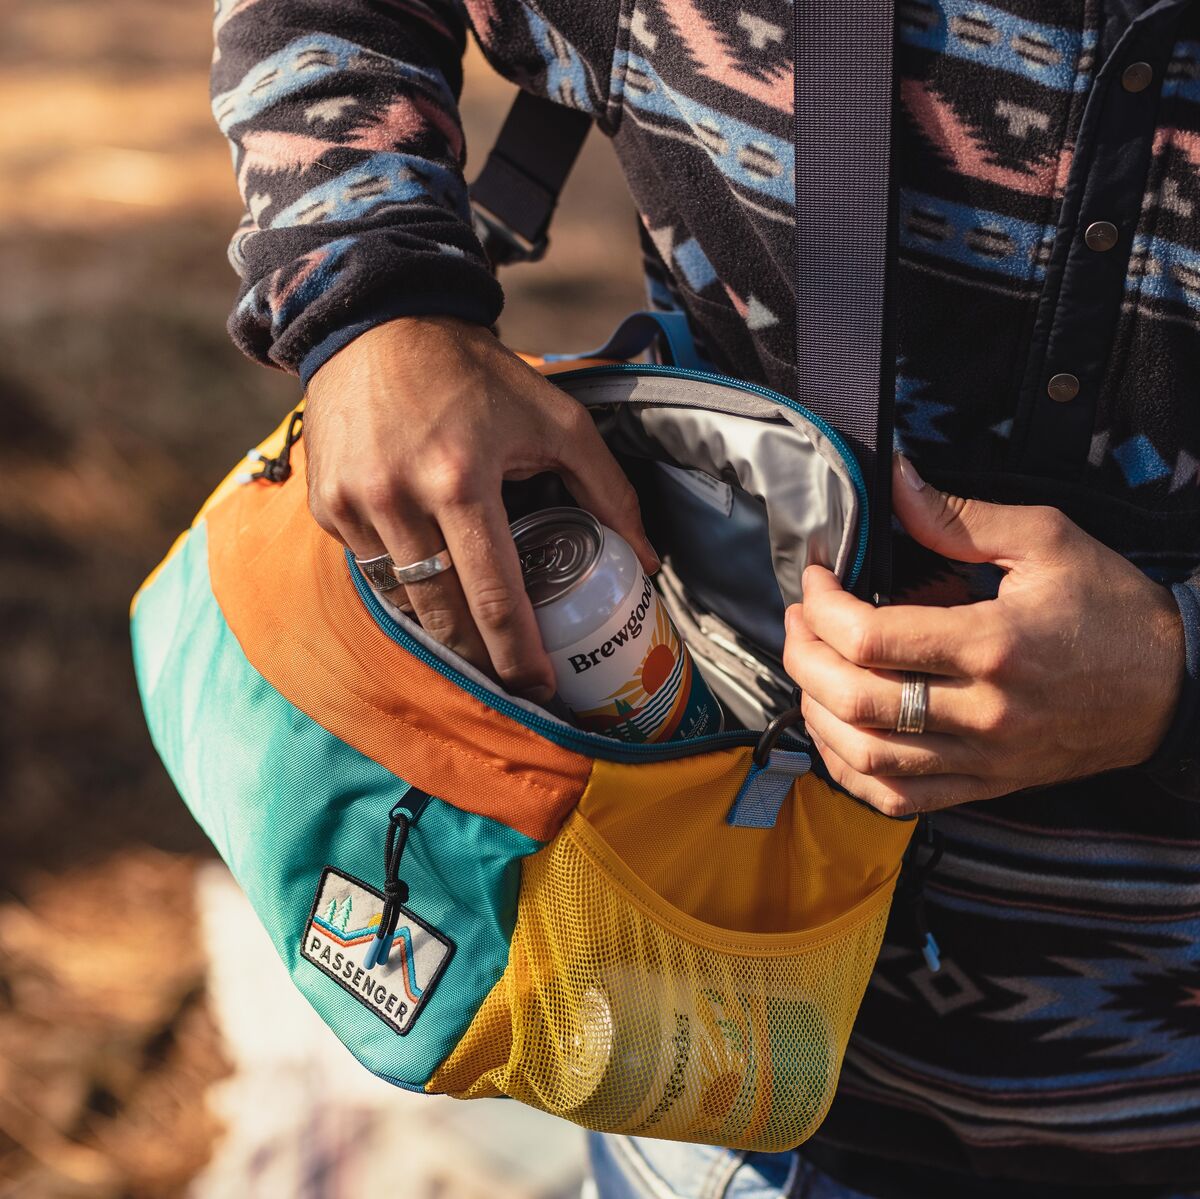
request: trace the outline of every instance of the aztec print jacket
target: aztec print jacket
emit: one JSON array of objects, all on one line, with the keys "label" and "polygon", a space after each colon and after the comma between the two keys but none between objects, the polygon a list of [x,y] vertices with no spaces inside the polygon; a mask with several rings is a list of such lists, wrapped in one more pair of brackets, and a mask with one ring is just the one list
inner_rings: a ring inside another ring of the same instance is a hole
[{"label": "aztec print jacket", "polygon": [[[936,814],[947,854],[927,887],[928,917],[945,952],[939,975],[924,968],[905,905],[899,905],[857,1027],[833,1114],[806,1151],[847,1182],[883,1194],[912,1166],[916,1194],[990,1194],[976,1178],[1025,1180],[1018,1192],[1152,1194],[1200,1184],[1200,388],[1200,7],[1183,0],[903,0],[898,6],[900,227],[897,440],[929,480],[960,495],[1051,504],[1176,591],[1189,631],[1189,682],[1169,740],[1149,767]],[[306,378],[363,329],[403,314],[448,314],[491,324],[503,300],[471,229],[462,172],[464,145],[456,110],[466,29],[471,28],[494,68],[523,87],[589,113],[614,145],[641,216],[653,300],[684,309],[719,369],[789,392],[793,370],[790,0],[219,0],[213,110],[231,142],[247,214],[229,250],[244,285],[229,327],[244,351]],[[899,600],[951,604],[994,592],[994,572],[947,563],[900,539],[895,550]],[[1052,399],[1047,382],[1063,373],[1079,380]]]}]

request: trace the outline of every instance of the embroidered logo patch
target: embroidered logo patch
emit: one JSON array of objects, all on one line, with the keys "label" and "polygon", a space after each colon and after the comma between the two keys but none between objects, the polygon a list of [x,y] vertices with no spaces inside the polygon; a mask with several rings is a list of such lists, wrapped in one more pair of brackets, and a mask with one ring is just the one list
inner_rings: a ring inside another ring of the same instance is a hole
[{"label": "embroidered logo patch", "polygon": [[409,1031],[451,959],[456,945],[447,937],[402,906],[387,961],[368,968],[364,964],[383,917],[385,895],[357,879],[327,865],[322,876],[302,944],[302,955],[402,1036]]}]

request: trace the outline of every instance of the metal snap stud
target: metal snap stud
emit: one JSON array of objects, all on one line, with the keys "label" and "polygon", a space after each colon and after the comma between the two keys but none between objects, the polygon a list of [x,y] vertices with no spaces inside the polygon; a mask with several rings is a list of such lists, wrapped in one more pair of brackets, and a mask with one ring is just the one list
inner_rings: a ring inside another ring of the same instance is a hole
[{"label": "metal snap stud", "polygon": [[1077,376],[1069,373],[1058,373],[1051,377],[1047,385],[1047,392],[1050,398],[1056,402],[1063,403],[1073,400],[1078,394],[1080,390],[1080,382]]},{"label": "metal snap stud", "polygon": [[1096,221],[1088,225],[1085,231],[1084,238],[1086,245],[1094,251],[1102,252],[1112,249],[1118,241],[1119,233],[1115,224],[1107,221]]},{"label": "metal snap stud", "polygon": [[1138,93],[1146,89],[1153,80],[1153,69],[1149,63],[1142,61],[1128,65],[1122,74],[1121,81],[1123,88],[1129,93]]}]

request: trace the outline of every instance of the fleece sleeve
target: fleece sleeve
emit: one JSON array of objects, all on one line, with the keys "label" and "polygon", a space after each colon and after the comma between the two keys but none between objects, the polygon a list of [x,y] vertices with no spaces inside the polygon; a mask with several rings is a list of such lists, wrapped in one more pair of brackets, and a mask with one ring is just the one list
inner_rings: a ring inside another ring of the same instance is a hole
[{"label": "fleece sleeve", "polygon": [[1200,801],[1200,572],[1185,582],[1175,584],[1172,589],[1182,617],[1185,641],[1185,671],[1182,692],[1172,725],[1159,749],[1143,768],[1153,780],[1169,792],[1181,798]]},{"label": "fleece sleeve", "polygon": [[472,229],[463,174],[464,147],[458,107],[466,26],[451,0],[218,0],[211,99],[217,122],[230,143],[246,213],[230,244],[229,256],[243,283],[228,326],[236,343],[250,356],[309,378],[325,360],[367,328],[402,315],[451,315],[484,324],[495,322],[503,298]]}]

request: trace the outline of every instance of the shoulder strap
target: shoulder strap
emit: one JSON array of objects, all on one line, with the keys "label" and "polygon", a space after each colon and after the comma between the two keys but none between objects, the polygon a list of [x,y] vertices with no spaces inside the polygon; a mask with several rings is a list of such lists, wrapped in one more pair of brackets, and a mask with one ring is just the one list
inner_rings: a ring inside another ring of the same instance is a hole
[{"label": "shoulder strap", "polygon": [[518,94],[481,171],[470,189],[476,229],[492,267],[539,260],[548,245],[547,231],[560,194],[592,124],[589,115],[523,91]]},{"label": "shoulder strap", "polygon": [[886,599],[890,588],[890,482],[894,384],[894,333],[886,268],[894,252],[891,159],[894,15],[893,0],[794,0],[795,153],[796,398],[848,438],[862,466],[871,503],[871,538],[863,591]]},{"label": "shoulder strap", "polygon": [[[886,599],[890,588],[890,479],[894,389],[894,324],[887,267],[894,256],[895,209],[891,167],[892,148],[894,0],[794,0],[795,155],[796,399],[847,436],[858,458],[871,502],[871,536],[860,590]],[[587,115],[521,91],[471,192],[480,237],[494,265],[537,260],[545,250],[547,231],[558,197],[591,124]]]}]

